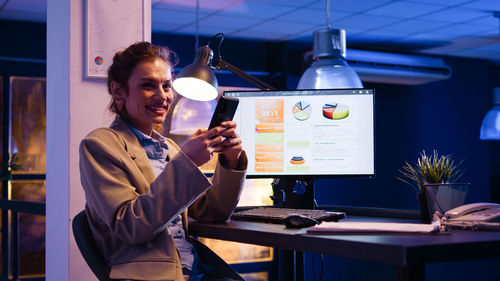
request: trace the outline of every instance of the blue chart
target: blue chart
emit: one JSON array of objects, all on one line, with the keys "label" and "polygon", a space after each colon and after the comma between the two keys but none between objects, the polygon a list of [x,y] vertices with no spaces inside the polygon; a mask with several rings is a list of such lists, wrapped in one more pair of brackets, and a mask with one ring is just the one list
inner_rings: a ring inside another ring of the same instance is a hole
[{"label": "blue chart", "polygon": [[310,105],[308,102],[304,101],[298,101],[294,106],[292,110],[292,113],[295,119],[302,121],[309,119],[311,115],[312,110]]}]

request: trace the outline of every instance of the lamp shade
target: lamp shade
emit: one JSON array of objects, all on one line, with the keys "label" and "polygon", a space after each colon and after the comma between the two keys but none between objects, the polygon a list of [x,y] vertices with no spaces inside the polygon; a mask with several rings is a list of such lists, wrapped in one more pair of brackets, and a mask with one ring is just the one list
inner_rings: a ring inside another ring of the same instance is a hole
[{"label": "lamp shade", "polygon": [[488,111],[483,119],[480,131],[480,140],[500,140],[500,87],[494,89],[493,94],[493,108]]},{"label": "lamp shade", "polygon": [[298,85],[298,89],[320,89],[343,88],[362,88],[363,86],[356,72],[350,67],[347,64],[344,60],[336,59],[322,59],[316,61],[305,71],[300,80]]},{"label": "lamp shade", "polygon": [[215,99],[218,94],[218,83],[215,75],[209,65],[213,55],[212,51],[208,46],[204,46],[198,49],[197,55],[193,63],[183,68],[176,76],[176,78],[173,82],[173,87],[176,92],[187,98],[198,101],[206,101]]},{"label": "lamp shade", "polygon": [[314,39],[313,44],[313,56],[314,62],[304,73],[298,83],[298,89],[317,89],[340,88],[362,88],[363,86],[359,77],[353,69],[349,66],[345,60],[345,55],[346,51],[345,44],[345,31],[341,29],[328,29],[315,31],[313,35]]},{"label": "lamp shade", "polygon": [[197,101],[181,97],[176,104],[173,111],[170,127],[170,134],[179,135],[190,135],[200,128],[208,128],[209,123],[216,106],[216,100],[204,101]]}]

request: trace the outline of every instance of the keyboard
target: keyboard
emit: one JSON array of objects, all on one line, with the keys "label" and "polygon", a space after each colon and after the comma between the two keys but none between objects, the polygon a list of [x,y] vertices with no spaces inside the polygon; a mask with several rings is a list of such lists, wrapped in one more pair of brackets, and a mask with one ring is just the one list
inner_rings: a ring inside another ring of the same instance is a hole
[{"label": "keyboard", "polygon": [[297,209],[286,208],[268,207],[258,207],[234,213],[231,217],[231,219],[236,220],[240,220],[262,222],[280,224],[284,224],[284,219],[289,215],[294,214],[298,214],[307,216],[315,219],[320,222],[323,221],[337,221],[346,217],[344,212],[329,211],[323,210]]}]

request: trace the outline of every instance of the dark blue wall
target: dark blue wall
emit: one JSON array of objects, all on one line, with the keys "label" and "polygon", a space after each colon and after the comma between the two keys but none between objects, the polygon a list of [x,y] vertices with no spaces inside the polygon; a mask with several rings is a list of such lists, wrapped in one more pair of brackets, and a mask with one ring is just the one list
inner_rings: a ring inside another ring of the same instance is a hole
[{"label": "dark blue wall", "polygon": [[[471,183],[466,202],[490,201],[491,186],[490,179],[490,153],[489,142],[479,141],[479,131],[482,118],[491,106],[492,81],[493,73],[492,66],[488,61],[471,59],[446,57],[446,64],[452,67],[453,74],[450,79],[417,86],[394,85],[370,83],[364,83],[365,87],[376,88],[376,177],[372,179],[321,179],[316,182],[316,197],[319,205],[344,205],[407,209],[418,209],[415,191],[408,185],[396,179],[403,164],[407,161],[414,163],[422,150],[430,152],[435,149],[442,154],[451,154],[457,162],[464,160],[462,166],[465,170],[463,180]],[[258,76],[262,79],[281,89],[295,89],[302,70],[302,54],[312,46],[306,43],[274,43],[231,39],[226,38],[223,43],[222,54],[225,59],[234,65],[247,71],[269,72],[269,76]],[[190,36],[159,34],[153,34],[153,43],[170,46],[180,57],[179,67],[191,63],[194,55],[194,38]],[[222,75],[218,74],[219,85],[238,86],[251,86],[234,75]],[[210,38],[201,37],[200,44],[206,44]],[[216,53],[217,40],[210,45]]]},{"label": "dark blue wall", "polygon": [[[457,162],[464,159],[462,166],[465,170],[463,180],[471,183],[466,202],[490,201],[492,186],[490,178],[491,173],[500,173],[498,169],[491,171],[491,161],[498,157],[498,150],[494,156],[489,143],[479,140],[479,131],[482,119],[491,106],[491,98],[494,72],[494,67],[488,61],[471,59],[446,57],[446,64],[452,67],[453,73],[450,79],[417,86],[412,86],[365,83],[365,87],[376,88],[376,177],[372,179],[321,179],[316,182],[315,193],[319,205],[342,205],[419,210],[415,191],[408,185],[396,179],[399,170],[406,161],[414,163],[422,150],[430,152],[435,149],[442,154],[451,154]],[[301,56],[312,45],[301,43],[269,43],[225,39],[223,54],[224,58],[233,64],[246,70],[270,72],[270,77],[259,77],[273,83],[278,88],[295,89],[303,68]],[[387,264],[327,256],[325,258],[323,280],[393,280],[394,268]],[[497,269],[500,265],[500,259],[464,262],[436,263],[427,265],[427,280],[500,280],[500,273]],[[169,45],[175,49],[190,50],[186,58],[182,56],[180,66],[191,62],[194,51],[194,40],[178,36],[156,34],[153,38],[153,42]],[[305,254],[307,280],[319,280],[320,266],[319,255]],[[220,85],[248,86],[245,82],[232,75],[218,75]],[[184,47],[176,45],[182,40],[186,42]]]},{"label": "dark blue wall", "polygon": [[27,76],[44,77],[46,72],[46,67],[45,63],[46,55],[46,25],[39,23],[31,23],[25,22],[0,20],[0,58],[3,57],[6,59],[0,59],[0,74],[5,78],[9,76]]},{"label": "dark blue wall", "polygon": [[[490,143],[479,140],[479,131],[482,118],[491,106],[491,68],[488,62],[479,60],[450,58],[446,58],[446,63],[452,67],[454,73],[450,79],[418,86],[407,86],[372,84],[365,83],[366,87],[376,88],[376,179],[342,179],[320,180],[316,187],[316,197],[320,205],[346,205],[409,209],[418,209],[415,191],[406,184],[395,178],[404,161],[415,162],[419,152],[423,150],[429,152],[436,148],[440,153],[451,154],[459,161],[463,158],[464,180],[471,183],[466,202],[490,201],[490,192],[493,187],[490,179],[491,173],[499,173],[498,166],[495,171],[490,168],[491,158],[498,158],[499,154],[490,150]],[[477,261],[438,263],[433,263],[426,266],[427,280],[500,280],[500,259],[487,259]],[[327,256],[325,260],[325,280],[393,280],[393,266],[386,264]],[[313,267],[318,274],[318,255],[308,254],[305,259],[309,263],[307,276],[313,276]],[[313,255],[316,266],[312,267]]]},{"label": "dark blue wall", "polygon": [[491,68],[488,62],[479,60],[451,58],[446,58],[446,63],[452,67],[454,73],[450,79],[417,86],[385,85],[364,83],[366,87],[376,88],[376,179],[358,180],[331,179],[318,182],[316,190],[319,205],[354,205],[405,209],[418,208],[414,190],[406,184],[396,179],[405,160],[414,164],[422,149],[429,153],[434,149],[443,154],[451,154],[457,161],[464,160],[462,165],[465,170],[463,180],[471,183],[467,198],[467,202],[490,201],[490,152],[488,143],[478,139],[482,118],[491,106]]}]

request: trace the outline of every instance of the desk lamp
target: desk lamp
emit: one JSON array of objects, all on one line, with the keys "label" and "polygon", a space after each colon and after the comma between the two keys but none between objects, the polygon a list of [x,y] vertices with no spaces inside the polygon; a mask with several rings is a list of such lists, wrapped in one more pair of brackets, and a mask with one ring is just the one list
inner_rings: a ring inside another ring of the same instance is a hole
[{"label": "desk lamp", "polygon": [[[210,39],[208,44],[199,48],[197,52],[197,55],[193,63],[187,66],[180,71],[173,83],[173,87],[175,91],[183,96],[194,100],[203,101],[214,99],[217,97],[218,82],[212,70],[228,70],[234,74],[242,78],[258,88],[262,90],[275,90],[275,88],[225,61],[220,54],[221,46],[224,37],[224,33],[218,33]],[[210,42],[218,37],[221,37],[219,44],[217,65],[212,67],[211,63],[213,56],[213,52],[209,46]]]},{"label": "desk lamp", "polygon": [[[196,57],[193,63],[183,68],[177,75],[173,83],[174,90],[185,98],[181,98],[176,105],[173,112],[170,133],[178,135],[188,135],[193,133],[199,128],[207,127],[212,113],[215,108],[216,103],[214,100],[218,95],[218,84],[217,79],[212,70],[228,70],[234,74],[242,78],[261,90],[275,90],[275,88],[238,68],[222,59],[220,52],[224,34],[218,33],[212,37],[207,45],[198,48]],[[220,36],[217,65],[212,67],[213,52],[209,45],[212,41]]]},{"label": "desk lamp", "polygon": [[483,119],[480,131],[480,140],[500,140],[500,87],[498,87],[493,89],[493,108],[488,111]]}]

